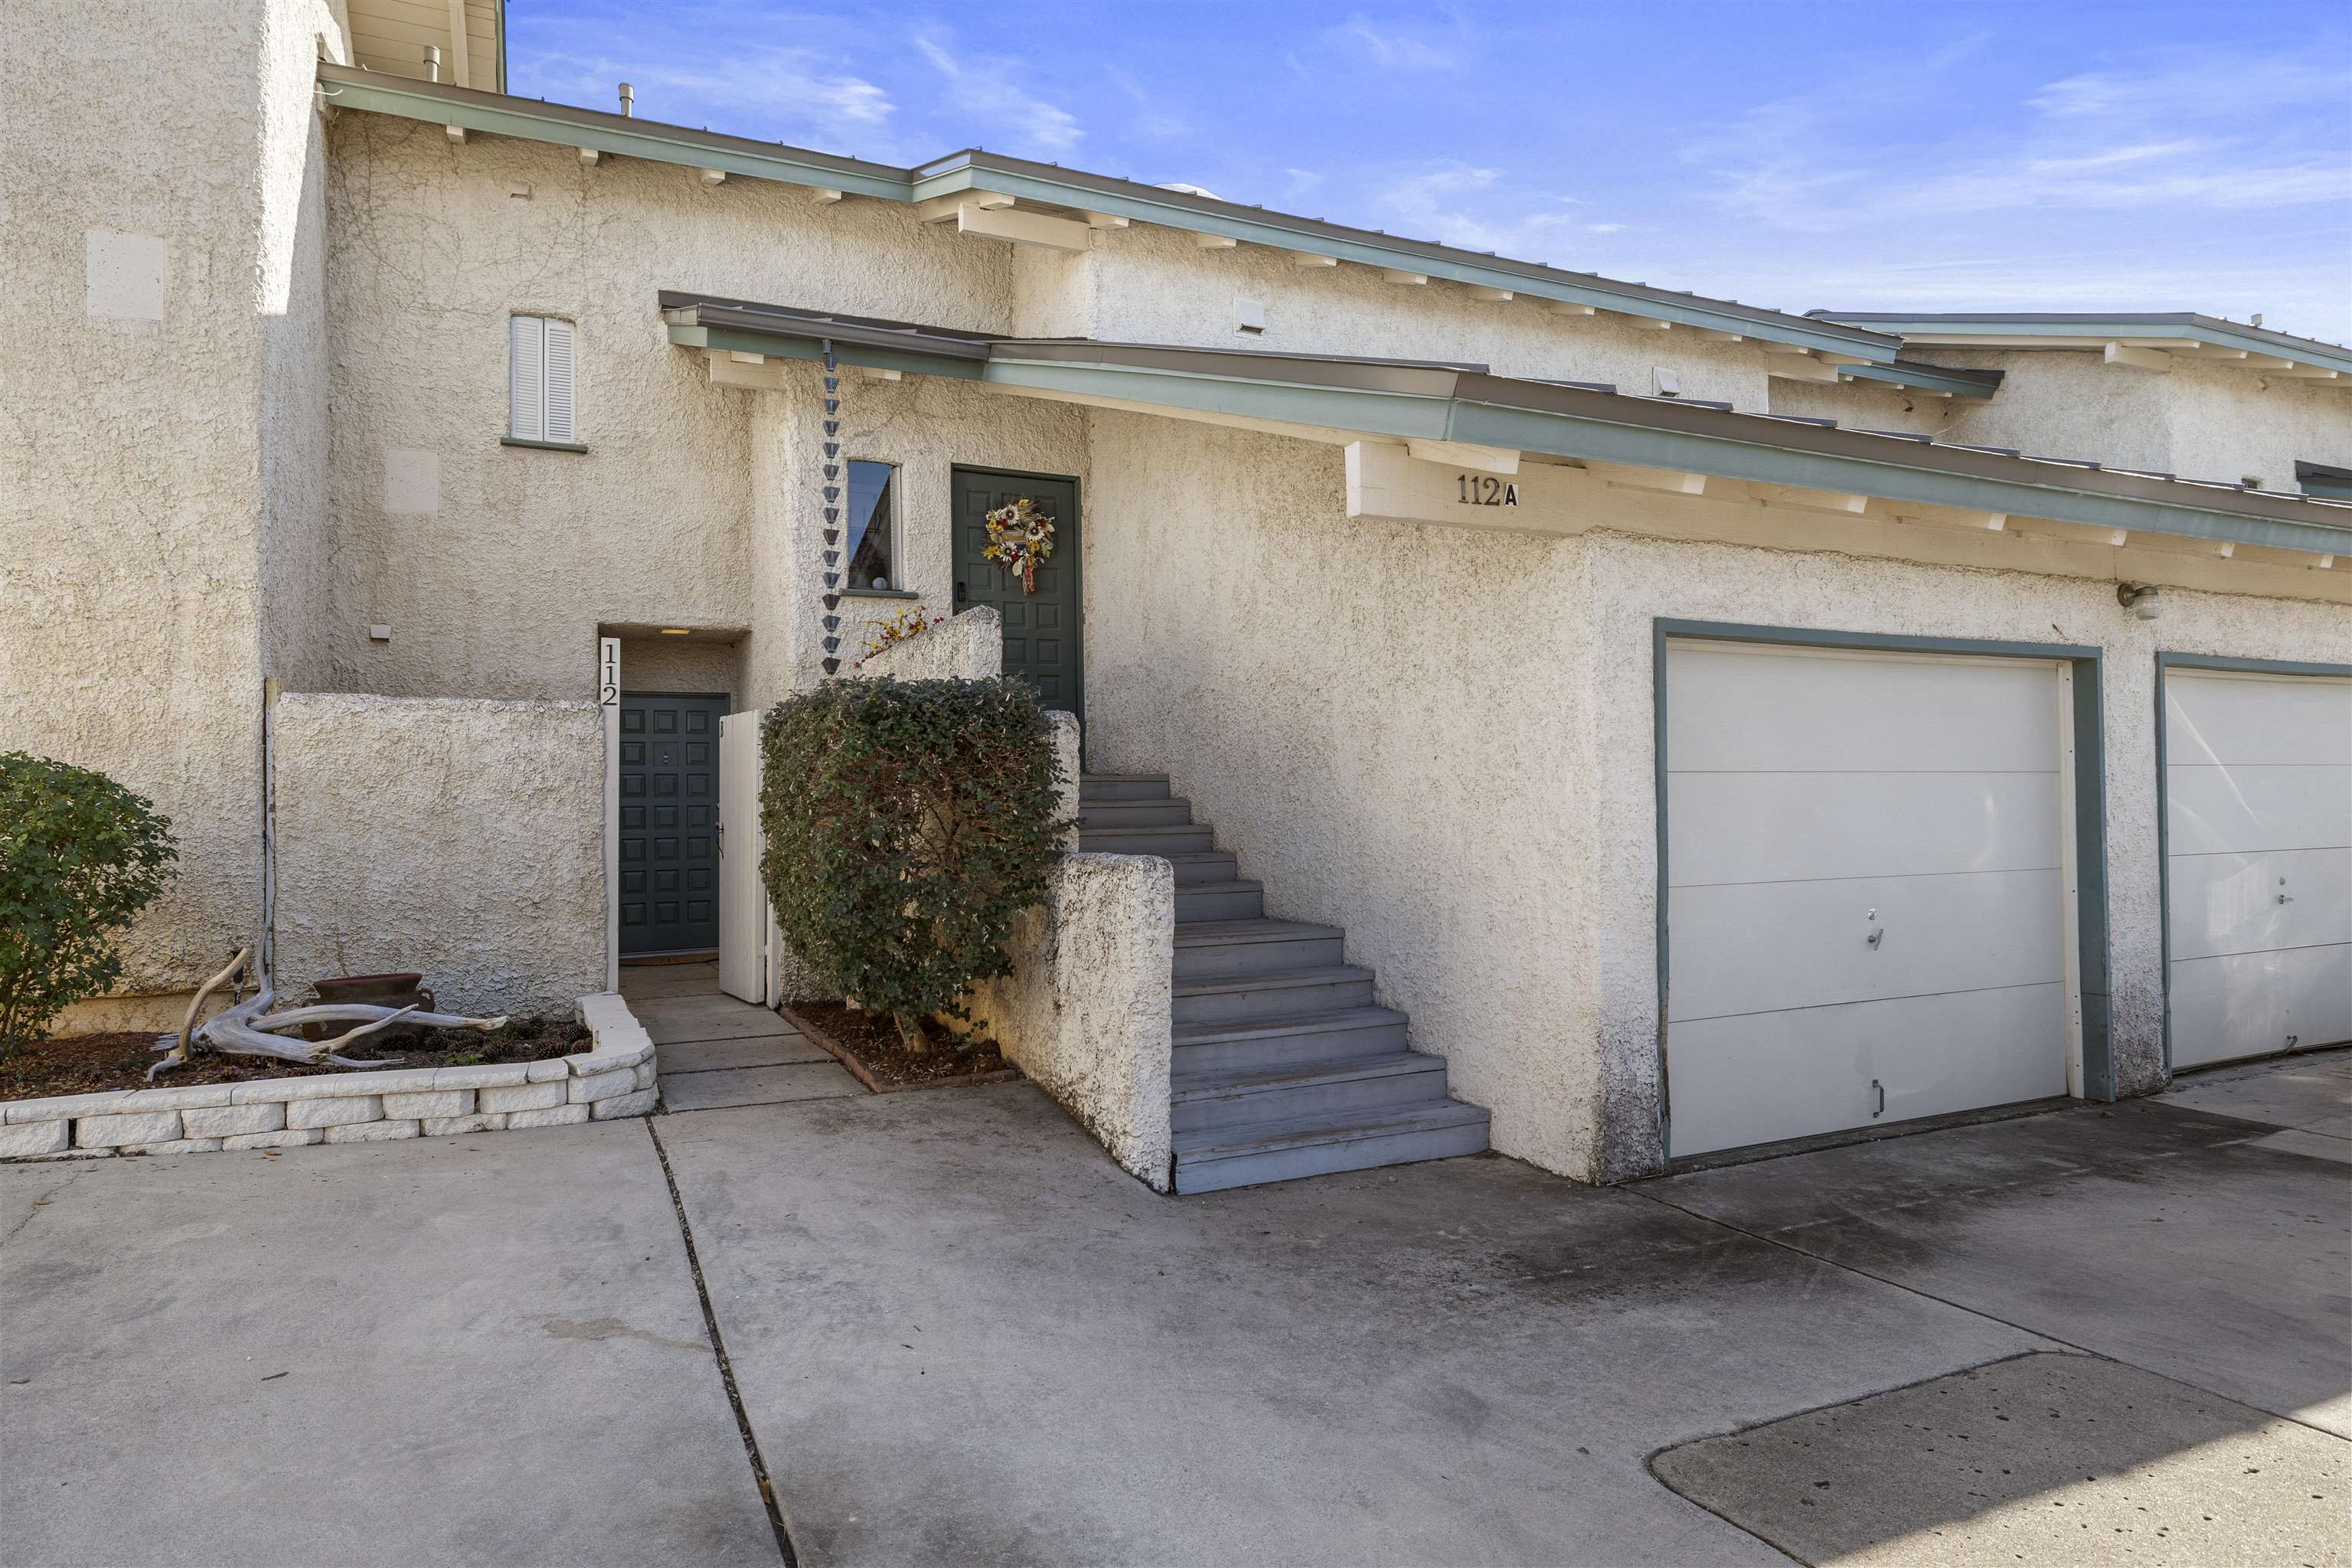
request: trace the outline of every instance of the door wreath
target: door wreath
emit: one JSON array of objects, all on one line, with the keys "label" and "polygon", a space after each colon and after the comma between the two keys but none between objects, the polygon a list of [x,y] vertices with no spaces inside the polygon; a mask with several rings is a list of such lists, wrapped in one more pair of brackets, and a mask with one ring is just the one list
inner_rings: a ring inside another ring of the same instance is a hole
[{"label": "door wreath", "polygon": [[1024,497],[985,513],[987,542],[982,552],[984,558],[999,563],[1008,573],[1019,574],[1025,593],[1034,594],[1036,566],[1053,554],[1055,528],[1054,521],[1038,511],[1033,500]]}]

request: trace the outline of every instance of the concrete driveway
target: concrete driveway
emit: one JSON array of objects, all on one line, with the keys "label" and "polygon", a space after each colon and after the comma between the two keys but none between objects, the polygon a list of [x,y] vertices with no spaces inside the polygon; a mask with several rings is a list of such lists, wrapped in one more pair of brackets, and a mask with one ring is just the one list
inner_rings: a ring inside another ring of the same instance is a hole
[{"label": "concrete driveway", "polygon": [[2342,1053],[2193,1079],[2170,1098],[2003,1121],[1596,1192],[1489,1156],[1171,1201],[1139,1188],[1028,1086],[765,1103],[575,1128],[415,1142],[0,1168],[0,1562],[62,1563],[777,1563],[781,1553],[742,1431],[749,1427],[801,1563],[1740,1563],[1842,1562],[2345,1560],[2352,1407],[2352,1061]]}]

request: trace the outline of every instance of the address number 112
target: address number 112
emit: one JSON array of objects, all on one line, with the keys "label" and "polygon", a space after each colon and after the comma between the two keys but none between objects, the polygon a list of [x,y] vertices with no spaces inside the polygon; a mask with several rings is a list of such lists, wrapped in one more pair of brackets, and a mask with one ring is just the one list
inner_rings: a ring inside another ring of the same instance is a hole
[{"label": "address number 112", "polygon": [[1491,475],[1457,474],[1458,500],[1461,504],[1492,507],[1517,507],[1520,504],[1517,486]]}]

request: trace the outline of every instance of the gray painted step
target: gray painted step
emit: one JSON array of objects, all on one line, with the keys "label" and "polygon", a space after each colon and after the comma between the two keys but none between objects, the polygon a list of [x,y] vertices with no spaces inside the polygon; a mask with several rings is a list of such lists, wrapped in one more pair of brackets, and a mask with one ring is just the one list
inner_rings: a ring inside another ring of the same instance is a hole
[{"label": "gray painted step", "polygon": [[1272,1019],[1366,1005],[1372,1002],[1372,971],[1342,965],[1279,973],[1174,980],[1172,990],[1172,1022],[1177,1025]]},{"label": "gray painted step", "polygon": [[1237,859],[1232,851],[1206,849],[1199,851],[1181,852],[1164,855],[1173,868],[1175,884],[1180,889],[1233,882],[1238,876]]},{"label": "gray painted step", "polygon": [[1407,1047],[1406,1015],[1392,1009],[1373,1005],[1255,1020],[1179,1024],[1172,1029],[1172,1073],[1187,1077],[1307,1062],[1329,1063],[1341,1058],[1402,1054]]},{"label": "gray painted step", "polygon": [[1488,1119],[1486,1110],[1446,1100],[1432,1105],[1350,1113],[1263,1125],[1244,1131],[1213,1131],[1176,1134],[1173,1152],[1173,1187],[1178,1194],[1199,1193],[1324,1173],[1475,1153],[1486,1148]]},{"label": "gray painted step", "polygon": [[1148,826],[1103,828],[1081,827],[1080,847],[1083,851],[1145,855],[1163,855],[1210,850],[1213,841],[1211,828],[1203,825],[1163,825]]},{"label": "gray painted step", "polygon": [[1120,800],[1145,800],[1167,797],[1171,792],[1167,774],[1108,774],[1088,773],[1081,775],[1081,803]]},{"label": "gray painted step", "polygon": [[1126,827],[1170,824],[1188,824],[1192,823],[1191,802],[1181,797],[1150,800],[1085,801],[1081,805],[1079,819],[1083,828]]},{"label": "gray painted step", "polygon": [[1445,1066],[1442,1058],[1415,1052],[1296,1063],[1219,1073],[1184,1074],[1171,1079],[1171,1130],[1180,1134],[1216,1128],[1240,1129],[1314,1118],[1442,1102],[1446,1097]]},{"label": "gray painted step", "polygon": [[1178,924],[1174,935],[1173,978],[1179,981],[1223,975],[1263,973],[1335,966],[1344,963],[1342,930],[1329,926],[1261,918]]},{"label": "gray painted step", "polygon": [[1211,921],[1255,919],[1264,916],[1262,883],[1253,880],[1229,880],[1179,887],[1175,895],[1175,918],[1179,924]]}]

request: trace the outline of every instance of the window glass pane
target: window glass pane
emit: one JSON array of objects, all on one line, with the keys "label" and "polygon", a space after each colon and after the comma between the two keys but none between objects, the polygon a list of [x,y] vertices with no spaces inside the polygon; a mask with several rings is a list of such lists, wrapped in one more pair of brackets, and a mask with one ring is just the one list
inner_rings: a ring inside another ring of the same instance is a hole
[{"label": "window glass pane", "polygon": [[848,465],[847,501],[849,557],[848,586],[856,589],[883,589],[901,587],[894,575],[892,528],[894,465],[880,462],[852,460]]}]

